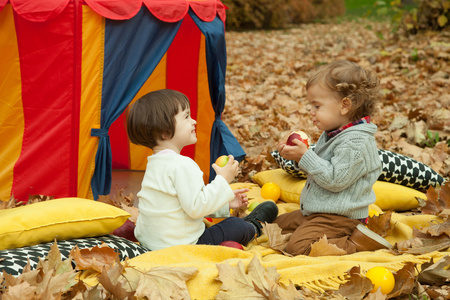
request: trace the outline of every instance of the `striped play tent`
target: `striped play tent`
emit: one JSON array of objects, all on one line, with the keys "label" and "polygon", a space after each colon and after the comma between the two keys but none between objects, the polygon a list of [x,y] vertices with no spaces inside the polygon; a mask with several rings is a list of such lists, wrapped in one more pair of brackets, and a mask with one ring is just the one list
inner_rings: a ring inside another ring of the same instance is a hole
[{"label": "striped play tent", "polygon": [[150,91],[165,88],[175,89],[187,95],[191,102],[191,113],[197,121],[198,144],[185,148],[182,154],[189,156],[199,164],[205,175],[205,183],[214,175],[210,165],[221,154],[232,154],[241,161],[246,154],[221,119],[225,103],[226,48],[224,34],[225,6],[218,0],[0,0],[0,199],[7,200],[12,196],[20,200],[27,200],[29,195],[39,194],[60,197],[74,196],[92,198],[108,194],[111,187],[111,173],[113,168],[140,170],[145,169],[146,157],[151,154],[151,150],[131,144],[128,140],[124,123],[124,112],[129,104]]}]

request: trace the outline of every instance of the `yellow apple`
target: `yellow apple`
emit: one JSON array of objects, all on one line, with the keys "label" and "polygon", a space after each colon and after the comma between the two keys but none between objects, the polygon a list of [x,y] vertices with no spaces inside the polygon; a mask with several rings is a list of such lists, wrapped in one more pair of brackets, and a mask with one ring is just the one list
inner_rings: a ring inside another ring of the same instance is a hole
[{"label": "yellow apple", "polygon": [[260,203],[256,201],[251,203],[250,203],[247,208],[249,212],[250,211],[253,211],[255,207],[256,208]]},{"label": "yellow apple", "polygon": [[215,162],[219,167],[223,167],[228,163],[229,159],[230,158],[226,155],[221,155],[223,156],[218,157],[216,161]]}]

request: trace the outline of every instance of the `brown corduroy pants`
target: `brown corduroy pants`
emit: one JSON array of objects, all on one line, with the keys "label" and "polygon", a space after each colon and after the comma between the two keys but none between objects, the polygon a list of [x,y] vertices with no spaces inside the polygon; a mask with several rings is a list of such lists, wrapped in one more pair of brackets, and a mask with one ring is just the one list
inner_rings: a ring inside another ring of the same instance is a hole
[{"label": "brown corduroy pants", "polygon": [[304,216],[300,210],[295,211],[278,216],[273,223],[276,223],[282,230],[282,234],[293,233],[287,245],[286,252],[294,255],[308,255],[311,250],[311,244],[318,241],[326,234],[328,243],[333,244],[344,250],[348,253],[355,253],[356,249],[354,244],[348,240],[353,231],[355,230],[357,225],[363,223],[356,219],[352,219],[342,216],[330,214],[315,214],[308,216]]}]

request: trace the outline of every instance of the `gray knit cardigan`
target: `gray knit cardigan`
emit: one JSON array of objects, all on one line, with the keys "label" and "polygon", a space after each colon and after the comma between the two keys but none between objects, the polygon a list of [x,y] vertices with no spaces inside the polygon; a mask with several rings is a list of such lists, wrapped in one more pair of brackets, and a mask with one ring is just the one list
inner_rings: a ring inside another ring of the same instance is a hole
[{"label": "gray knit cardigan", "polygon": [[368,217],[368,206],[376,201],[375,194],[373,190],[373,185],[381,173],[382,167],[374,135],[378,129],[376,125],[370,123],[356,125],[348,128],[331,138],[324,132],[320,137],[314,150],[308,150],[298,163],[298,167],[307,173],[308,177],[304,188],[301,193],[300,200],[301,208],[303,215],[310,215],[316,213],[326,213],[342,215],[352,219],[362,219]]}]

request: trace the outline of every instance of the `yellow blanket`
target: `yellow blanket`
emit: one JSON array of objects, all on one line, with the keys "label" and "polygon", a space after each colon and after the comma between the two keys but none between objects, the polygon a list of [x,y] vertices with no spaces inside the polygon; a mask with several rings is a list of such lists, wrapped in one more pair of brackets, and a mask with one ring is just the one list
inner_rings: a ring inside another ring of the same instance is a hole
[{"label": "yellow blanket", "polygon": [[241,260],[246,267],[254,256],[258,257],[264,268],[275,266],[281,276],[280,281],[287,285],[290,281],[297,285],[306,287],[314,291],[321,292],[325,290],[337,290],[340,284],[345,283],[344,274],[354,266],[360,266],[363,271],[379,265],[394,271],[401,269],[406,262],[411,262],[421,264],[428,261],[432,258],[436,261],[450,253],[436,252],[417,256],[408,254],[396,256],[384,250],[373,252],[361,252],[350,255],[314,257],[305,256],[289,257],[279,254],[275,251],[262,246],[252,245],[245,251],[221,246],[191,245],[183,245],[147,253],[134,258],[129,261],[130,265],[145,270],[158,266],[181,267],[196,266],[199,270],[197,276],[187,282],[187,286],[192,299],[213,299],[220,290],[221,282],[216,280],[218,273],[217,264],[227,263],[234,266]]},{"label": "yellow blanket", "polygon": [[[216,280],[218,273],[217,264],[227,263],[234,266],[241,260],[246,267],[253,257],[257,257],[265,268],[276,267],[281,276],[280,281],[287,285],[290,281],[297,285],[306,287],[314,291],[321,292],[325,290],[337,290],[340,284],[345,283],[344,274],[354,266],[360,266],[362,270],[367,270],[375,266],[380,265],[394,271],[401,269],[406,262],[421,264],[428,261],[432,258],[436,261],[450,253],[442,252],[436,252],[420,255],[403,254],[397,256],[386,250],[381,250],[374,252],[362,252],[349,255],[313,257],[306,256],[286,257],[279,252],[266,247],[267,236],[262,236],[244,248],[246,251],[220,246],[192,245],[183,245],[147,253],[134,258],[129,261],[130,265],[145,270],[157,266],[180,267],[196,266],[199,270],[198,275],[186,283],[192,299],[213,299],[220,290],[221,282]],[[392,224],[395,228],[386,238],[392,243],[412,238],[412,227],[421,224],[425,225],[437,217],[428,215],[405,216],[400,214],[392,213]],[[298,209],[298,204],[278,204],[281,213]]]},{"label": "yellow blanket", "polygon": [[[213,299],[219,291],[222,283],[216,280],[218,276],[217,264],[227,263],[235,267],[240,260],[246,267],[255,255],[259,260],[264,268],[275,267],[280,275],[280,281],[287,285],[291,282],[317,292],[322,292],[326,290],[337,290],[340,284],[345,283],[344,274],[354,266],[359,266],[363,272],[375,266],[383,266],[393,271],[398,271],[407,262],[417,263],[419,265],[433,258],[435,262],[450,252],[434,252],[421,255],[402,254],[397,256],[386,250],[381,250],[374,252],[362,252],[349,255],[313,257],[305,256],[288,257],[279,252],[267,247],[267,236],[263,235],[245,247],[245,251],[221,246],[191,245],[183,245],[146,253],[128,261],[130,265],[143,270],[161,266],[172,267],[196,267],[199,271],[195,277],[187,282],[187,286],[192,299]],[[391,224],[393,229],[386,238],[392,244],[413,238],[413,226],[426,225],[438,217],[430,215],[422,215],[407,216],[394,212],[391,217]],[[240,188],[247,187],[251,188],[248,194],[250,201],[268,201],[261,198],[258,185],[248,184],[235,184],[234,188]],[[299,209],[299,203],[277,203],[280,214]],[[89,284],[94,285],[97,278],[83,278]],[[373,205],[369,208],[382,212],[379,207]]]}]

